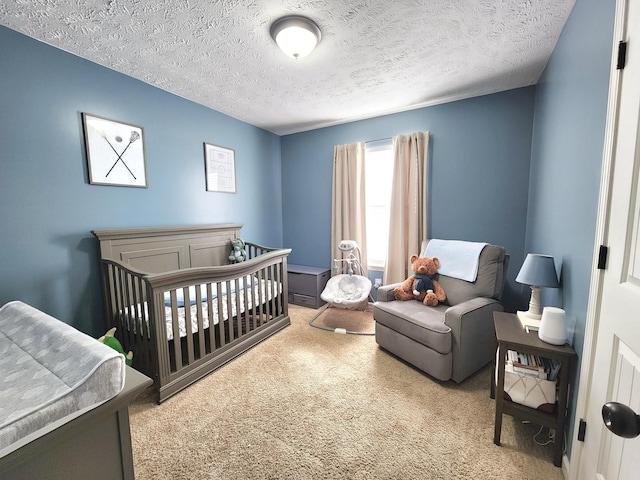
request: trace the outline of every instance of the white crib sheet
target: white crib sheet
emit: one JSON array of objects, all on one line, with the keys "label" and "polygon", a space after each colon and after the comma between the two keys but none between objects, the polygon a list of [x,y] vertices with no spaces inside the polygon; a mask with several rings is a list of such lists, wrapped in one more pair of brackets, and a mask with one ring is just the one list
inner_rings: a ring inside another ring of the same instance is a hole
[{"label": "white crib sheet", "polygon": [[[260,285],[260,289],[250,286],[247,293],[246,310],[260,304],[260,299],[265,303],[269,301],[274,297],[274,293],[282,294],[282,284],[276,281],[264,280],[259,281],[255,278],[254,286]],[[206,284],[202,284],[202,306],[203,328],[208,328],[210,324],[217,325],[219,321],[217,290],[216,284],[212,284],[213,295],[211,301],[212,311],[210,316],[208,309],[208,302],[206,298]],[[177,308],[179,336],[183,337],[187,336],[185,303],[182,297],[182,288],[176,291],[178,299]],[[195,287],[189,287],[189,313],[192,333],[197,333],[199,329],[197,313],[199,306],[195,301]],[[165,291],[165,315],[167,339],[171,341],[174,337],[173,316],[169,293]],[[245,304],[244,299],[245,291],[243,282],[240,282],[240,312],[237,311],[236,294],[235,288],[231,288],[231,317],[245,313]],[[229,320],[228,302],[226,289],[222,289],[222,321]],[[149,319],[146,301],[143,307],[145,311],[144,318]],[[135,334],[137,322],[133,322],[133,329]]]}]

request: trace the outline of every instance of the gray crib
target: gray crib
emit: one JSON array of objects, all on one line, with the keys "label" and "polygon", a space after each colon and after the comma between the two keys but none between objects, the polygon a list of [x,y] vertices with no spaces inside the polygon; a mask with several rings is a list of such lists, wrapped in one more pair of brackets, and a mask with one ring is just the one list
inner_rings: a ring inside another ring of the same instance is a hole
[{"label": "gray crib", "polygon": [[246,242],[247,259],[242,263],[228,264],[231,240],[239,237],[241,224],[217,224],[196,226],[103,230],[92,231],[99,240],[107,324],[105,328],[117,327],[116,335],[126,351],[134,351],[133,367],[153,379],[158,404],[290,324],[287,299],[287,258],[291,250],[272,248]]}]

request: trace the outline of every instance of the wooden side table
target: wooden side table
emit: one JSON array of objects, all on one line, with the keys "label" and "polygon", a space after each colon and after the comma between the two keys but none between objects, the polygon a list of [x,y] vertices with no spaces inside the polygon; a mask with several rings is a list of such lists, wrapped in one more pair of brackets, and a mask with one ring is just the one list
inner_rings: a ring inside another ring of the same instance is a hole
[{"label": "wooden side table", "polygon": [[[541,425],[555,429],[554,466],[561,467],[562,457],[570,371],[572,362],[576,355],[575,351],[568,345],[557,346],[546,343],[539,339],[537,332],[527,333],[515,314],[503,312],[494,312],[494,322],[496,337],[498,344],[498,376],[495,394],[496,409],[495,418],[494,443],[500,446],[500,440],[503,414],[508,414]],[[561,365],[558,375],[558,395],[555,413],[547,413],[513,402],[504,399],[505,359],[507,350],[513,350],[523,353],[527,353],[557,360]],[[494,375],[491,380],[493,388]]]}]

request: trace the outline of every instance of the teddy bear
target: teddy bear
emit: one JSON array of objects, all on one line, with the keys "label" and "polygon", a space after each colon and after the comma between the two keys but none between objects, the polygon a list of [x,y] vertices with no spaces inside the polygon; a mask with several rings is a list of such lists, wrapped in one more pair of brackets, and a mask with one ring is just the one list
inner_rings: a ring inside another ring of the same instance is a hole
[{"label": "teddy bear", "polygon": [[228,258],[231,264],[243,262],[246,258],[245,242],[240,238],[235,238],[237,239],[231,240],[232,248],[231,252]]},{"label": "teddy bear", "polygon": [[112,348],[124,356],[126,365],[130,366],[132,365],[133,353],[131,350],[126,355],[121,344],[114,335],[116,330],[115,326],[109,330],[106,334],[98,339],[98,341]]},{"label": "teddy bear", "polygon": [[415,299],[422,302],[428,306],[435,306],[446,299],[446,293],[439,283],[434,279],[440,264],[439,258],[433,257],[419,256],[414,254],[410,259],[414,274],[408,278],[399,286],[394,289],[394,296],[396,300],[410,300]]}]

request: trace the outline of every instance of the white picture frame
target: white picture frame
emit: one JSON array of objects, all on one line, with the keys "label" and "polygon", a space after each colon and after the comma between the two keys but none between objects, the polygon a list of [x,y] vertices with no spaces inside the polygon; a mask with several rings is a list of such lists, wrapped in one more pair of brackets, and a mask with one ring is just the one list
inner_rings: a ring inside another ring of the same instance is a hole
[{"label": "white picture frame", "polygon": [[144,141],[144,132],[142,127],[124,123],[112,120],[87,113],[82,113],[89,178],[89,184],[148,188]]},{"label": "white picture frame", "polygon": [[205,163],[206,191],[211,192],[236,193],[235,150],[204,142]]}]

